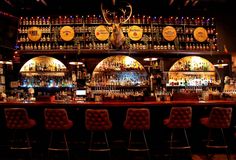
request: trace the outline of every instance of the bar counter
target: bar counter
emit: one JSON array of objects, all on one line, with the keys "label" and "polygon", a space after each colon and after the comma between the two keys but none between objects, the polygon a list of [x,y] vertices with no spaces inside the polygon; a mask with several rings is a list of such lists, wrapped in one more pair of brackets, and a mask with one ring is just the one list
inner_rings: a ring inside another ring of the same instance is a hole
[{"label": "bar counter", "polygon": [[162,154],[168,151],[168,143],[170,131],[163,123],[163,120],[169,116],[171,107],[174,106],[192,106],[193,111],[192,120],[192,127],[187,130],[192,148],[193,152],[202,152],[204,149],[202,140],[207,137],[207,129],[198,122],[201,117],[208,116],[212,107],[233,107],[233,115],[232,119],[231,126],[225,133],[227,136],[230,147],[235,152],[235,140],[234,136],[236,121],[236,113],[234,112],[234,108],[236,105],[236,101],[230,100],[220,100],[198,101],[189,101],[179,100],[177,101],[164,101],[158,102],[154,101],[134,102],[115,101],[107,102],[64,102],[60,101],[48,102],[44,101],[28,102],[0,102],[0,117],[1,125],[0,127],[2,134],[0,142],[7,145],[6,138],[8,131],[5,126],[4,108],[15,107],[25,107],[28,111],[29,116],[37,120],[37,125],[31,133],[31,135],[34,141],[34,146],[41,146],[38,148],[43,149],[47,148],[48,138],[49,134],[44,127],[44,108],[66,108],[69,118],[74,122],[74,126],[67,133],[69,138],[69,143],[77,150],[79,147],[81,151],[87,151],[87,147],[89,140],[89,133],[85,127],[85,110],[89,108],[104,108],[108,109],[112,123],[112,129],[109,133],[109,139],[111,142],[113,148],[121,148],[127,144],[128,132],[124,129],[123,124],[126,117],[126,110],[129,108],[140,108],[142,107],[150,109],[151,124],[150,129],[147,133],[147,137],[151,150],[158,154]]},{"label": "bar counter", "polygon": [[232,106],[236,105],[236,101],[230,100],[219,100],[199,101],[183,100],[179,100],[177,101],[162,101],[158,102],[154,101],[136,102],[117,101],[101,102],[86,102],[88,101],[83,102],[69,101],[70,102],[58,101],[52,101],[54,102],[46,101],[26,102],[0,102],[1,107],[46,107],[44,106],[51,107],[101,107],[154,107],[175,106],[182,106],[180,105],[187,106],[197,106],[201,107],[214,106]]}]

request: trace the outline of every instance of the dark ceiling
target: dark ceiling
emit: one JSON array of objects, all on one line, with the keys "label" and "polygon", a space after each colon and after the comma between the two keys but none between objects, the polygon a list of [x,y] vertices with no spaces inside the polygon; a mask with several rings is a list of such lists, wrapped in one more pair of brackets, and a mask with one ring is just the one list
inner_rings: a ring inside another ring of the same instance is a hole
[{"label": "dark ceiling", "polygon": [[[106,3],[111,3],[113,0],[0,0],[0,11],[6,12],[12,14],[16,16],[37,15],[58,15],[81,14],[101,14],[100,7],[101,2]],[[226,14],[232,11],[234,6],[233,4],[235,0],[124,0],[131,3],[133,7],[133,13],[135,14],[139,13],[149,15],[192,15],[209,15],[222,14],[222,13]],[[116,4],[120,2],[122,0],[116,0]]]}]

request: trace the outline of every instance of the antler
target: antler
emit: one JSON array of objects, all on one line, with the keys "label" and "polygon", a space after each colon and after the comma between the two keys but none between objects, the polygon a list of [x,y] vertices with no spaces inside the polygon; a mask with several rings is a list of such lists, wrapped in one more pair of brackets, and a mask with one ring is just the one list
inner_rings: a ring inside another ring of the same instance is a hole
[{"label": "antler", "polygon": [[[130,18],[132,14],[132,6],[127,2],[128,3],[127,7],[130,8],[130,13],[128,17],[127,16],[127,20],[126,18],[123,22],[120,23],[126,23]],[[125,16],[126,10],[125,9],[120,9],[123,13]]]},{"label": "antler", "polygon": [[109,12],[106,8],[106,10],[103,9],[103,3],[101,3],[101,8],[102,14],[106,23],[109,25],[112,23],[108,21],[106,15],[110,13]]},{"label": "antler", "polygon": [[[126,8],[122,8],[118,9],[123,13],[125,19],[125,15],[127,11],[126,9],[127,8],[129,8],[130,11],[129,16],[122,22],[120,19],[120,23],[126,23],[130,18],[132,14],[132,6],[127,2],[126,1],[127,5],[125,6]],[[102,14],[106,23],[110,25],[111,23],[112,25],[113,21],[111,22],[110,23],[107,17],[108,13],[109,15],[110,13],[108,9],[104,9],[103,7],[103,3],[101,3],[101,8]],[[115,10],[113,13],[112,11],[113,16],[117,15],[116,14]]]}]

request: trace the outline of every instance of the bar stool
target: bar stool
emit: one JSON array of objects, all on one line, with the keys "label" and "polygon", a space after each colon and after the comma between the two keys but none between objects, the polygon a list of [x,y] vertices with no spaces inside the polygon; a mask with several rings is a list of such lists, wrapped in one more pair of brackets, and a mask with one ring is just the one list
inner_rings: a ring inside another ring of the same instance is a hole
[{"label": "bar stool", "polygon": [[[129,132],[128,150],[129,151],[146,151],[148,156],[148,159],[150,159],[150,156],[149,149],[146,137],[145,132],[146,131],[150,129],[150,113],[149,109],[145,108],[128,108],[126,114],[126,118],[124,122],[124,128],[128,130]],[[136,131],[136,133],[142,133],[143,141],[145,143],[140,143],[145,145],[139,146],[138,146],[136,141],[136,145],[133,145],[132,132]]]},{"label": "bar stool", "polygon": [[[69,149],[67,140],[66,135],[66,131],[73,127],[73,121],[69,120],[66,109],[62,108],[52,108],[54,109],[49,108],[45,108],[44,112],[45,124],[45,128],[50,131],[50,138],[48,148],[48,152],[51,151],[66,151],[68,159],[70,159]],[[59,147],[59,143],[56,143],[55,140],[54,133],[58,133],[56,134],[62,133],[63,135],[63,141],[64,147],[60,146]]]},{"label": "bar stool", "polygon": [[[109,158],[111,157],[110,152],[111,149],[110,148],[107,136],[107,131],[111,130],[112,126],[112,122],[111,122],[109,117],[109,113],[107,109],[87,109],[85,112],[85,125],[87,130],[90,131],[90,141],[88,150],[91,152],[96,151],[108,151],[109,153]],[[95,133],[103,133],[104,139],[102,144],[102,142],[98,143],[98,135],[95,139]],[[105,145],[104,147],[104,143],[105,141]]]},{"label": "bar stool", "polygon": [[[170,158],[172,158],[173,154],[173,150],[184,150],[188,149],[190,153],[191,157],[192,156],[191,147],[189,143],[189,140],[186,131],[186,129],[191,127],[192,123],[192,108],[188,106],[186,107],[172,107],[170,112],[170,116],[168,118],[163,120],[164,125],[171,129],[170,144],[169,149],[170,147]],[[184,135],[185,143],[181,142],[183,143],[178,145],[174,144],[175,141],[176,143],[177,138],[175,138],[176,140],[174,140],[174,133],[176,133],[177,130],[175,129],[181,129],[184,131]]]},{"label": "bar stool", "polygon": [[11,140],[12,142],[10,146],[10,149],[15,150],[28,150],[30,154],[31,160],[32,158],[32,145],[29,136],[28,131],[35,126],[36,126],[36,121],[33,119],[29,118],[27,110],[24,108],[5,108],[4,110],[6,121],[6,125],[8,129],[13,130],[12,134],[12,138]]},{"label": "bar stool", "polygon": [[[211,149],[225,149],[226,151],[227,159],[230,160],[230,154],[228,148],[228,144],[227,146],[226,140],[223,129],[229,128],[230,126],[232,114],[232,108],[230,107],[225,108],[221,107],[213,107],[211,110],[209,117],[205,117],[200,119],[200,123],[206,127],[208,128],[208,135],[206,147],[207,149],[207,157],[210,158],[212,157],[210,155],[209,157],[208,150]],[[214,138],[217,134],[216,133],[217,130],[221,132],[220,137],[219,137],[216,139],[216,137]],[[221,143],[215,141],[220,139],[219,138],[221,138],[222,141],[223,139],[223,143]],[[215,130],[214,134],[212,133],[213,129]]]}]

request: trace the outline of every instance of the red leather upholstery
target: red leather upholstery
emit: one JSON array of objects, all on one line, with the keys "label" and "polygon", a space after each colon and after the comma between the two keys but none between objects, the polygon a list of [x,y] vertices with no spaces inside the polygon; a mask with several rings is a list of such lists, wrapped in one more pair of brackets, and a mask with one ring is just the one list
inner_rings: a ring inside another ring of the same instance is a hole
[{"label": "red leather upholstery", "polygon": [[28,117],[28,114],[26,109],[24,108],[6,108],[4,109],[6,121],[6,126],[10,129],[28,129],[34,127],[36,125],[36,121],[35,120]]},{"label": "red leather upholstery", "polygon": [[85,117],[85,121],[86,129],[92,131],[106,131],[111,129],[112,127],[112,123],[109,118],[109,114],[108,110],[104,109],[87,109],[86,112]]},{"label": "red leather upholstery", "polygon": [[126,119],[124,123],[124,128],[128,129],[129,130],[146,130],[150,129],[150,113],[149,109],[143,108],[128,108],[126,115]]},{"label": "red leather upholstery", "polygon": [[192,123],[192,108],[190,107],[172,107],[171,110],[169,118],[165,119],[164,120],[164,125],[165,125],[169,128],[187,128],[191,127]]},{"label": "red leather upholstery", "polygon": [[229,128],[230,126],[232,114],[232,108],[215,107],[213,107],[210,113],[209,117],[205,117],[200,119],[201,124],[202,124],[207,127],[212,128]]},{"label": "red leather upholstery", "polygon": [[70,129],[73,125],[73,121],[69,120],[68,118],[67,111],[64,109],[51,109],[47,108],[44,110],[45,124],[45,128],[49,130],[65,130]]}]

